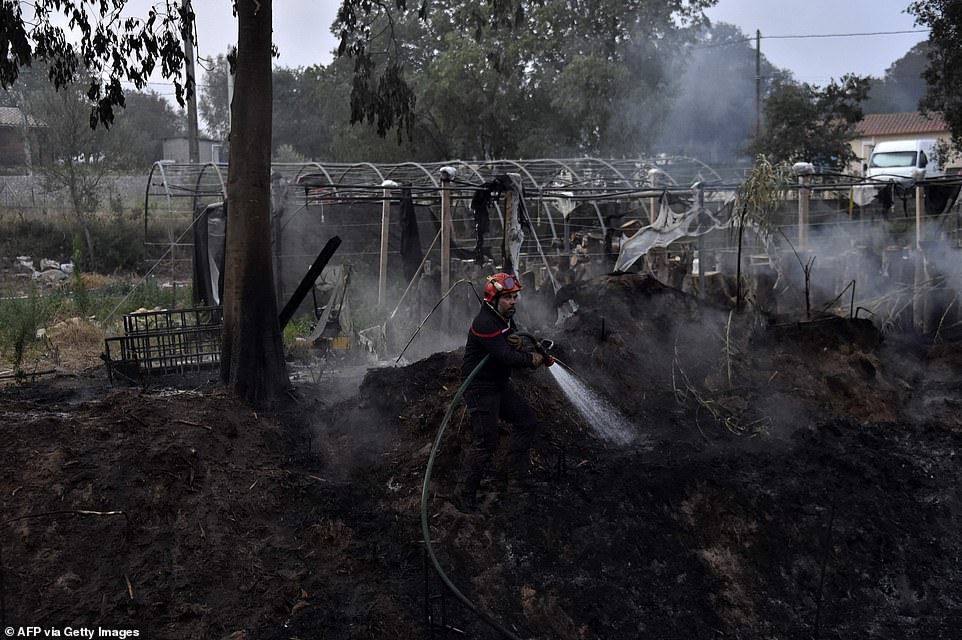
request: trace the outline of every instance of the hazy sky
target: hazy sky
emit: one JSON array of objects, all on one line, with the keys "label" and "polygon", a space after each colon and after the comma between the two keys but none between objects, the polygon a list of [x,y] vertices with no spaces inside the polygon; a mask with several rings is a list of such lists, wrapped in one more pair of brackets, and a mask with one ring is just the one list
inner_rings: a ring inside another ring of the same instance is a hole
[{"label": "hazy sky", "polygon": [[[848,73],[881,77],[889,66],[918,42],[927,39],[927,32],[914,25],[914,17],[904,12],[910,0],[722,0],[706,13],[712,21],[733,23],[753,39],[758,29],[761,33],[761,51],[773,65],[793,71],[796,80],[821,86]],[[875,35],[841,35],[891,32],[895,31],[918,31],[914,33]],[[783,36],[817,36],[827,36],[823,37],[787,38]]]},{"label": "hazy sky", "polygon": [[[910,0],[722,0],[707,13],[712,20],[733,23],[754,40],[756,30],[762,31],[761,51],[776,66],[791,70],[799,81],[822,85],[849,72],[880,77],[891,64],[927,35],[923,32],[883,35],[838,35],[917,30],[912,16],[903,11]],[[274,0],[274,37],[281,54],[276,63],[282,66],[293,67],[330,63],[337,41],[329,30],[339,5],[339,0]],[[210,56],[226,52],[228,46],[237,36],[229,0],[203,0],[194,4],[198,22],[200,56]],[[808,36],[801,38],[788,38],[784,36]]]}]

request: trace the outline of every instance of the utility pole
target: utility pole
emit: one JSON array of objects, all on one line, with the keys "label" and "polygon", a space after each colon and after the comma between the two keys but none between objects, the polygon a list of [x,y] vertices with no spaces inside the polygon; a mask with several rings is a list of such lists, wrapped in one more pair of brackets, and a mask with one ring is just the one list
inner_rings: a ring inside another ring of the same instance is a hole
[{"label": "utility pole", "polygon": [[755,135],[756,141],[759,139],[761,131],[761,94],[762,78],[761,73],[760,30],[756,30],[756,50],[755,69],[756,75],[755,79],[756,83],[756,118]]},{"label": "utility pole", "polygon": [[[182,25],[182,35],[185,53],[186,72],[192,87],[187,99],[188,133],[188,151],[190,163],[194,164],[199,163],[198,119],[197,112],[196,87],[197,87],[194,60],[194,40],[193,35],[194,27],[193,23]],[[185,0],[185,15],[192,15],[191,0]]]}]

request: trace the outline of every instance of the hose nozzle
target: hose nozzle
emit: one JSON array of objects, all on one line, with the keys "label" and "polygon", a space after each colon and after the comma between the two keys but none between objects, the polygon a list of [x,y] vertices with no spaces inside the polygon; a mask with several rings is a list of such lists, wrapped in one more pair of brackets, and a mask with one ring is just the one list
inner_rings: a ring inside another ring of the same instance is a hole
[{"label": "hose nozzle", "polygon": [[544,339],[537,342],[537,350],[544,358],[544,362],[545,366],[551,366],[555,363],[555,359],[549,352],[554,346],[554,341],[548,339]]},{"label": "hose nozzle", "polygon": [[539,339],[529,333],[523,332],[518,332],[518,335],[525,337],[534,345],[535,350],[543,356],[545,366],[550,366],[554,364],[556,360],[549,352],[554,346],[554,341],[547,339]]}]

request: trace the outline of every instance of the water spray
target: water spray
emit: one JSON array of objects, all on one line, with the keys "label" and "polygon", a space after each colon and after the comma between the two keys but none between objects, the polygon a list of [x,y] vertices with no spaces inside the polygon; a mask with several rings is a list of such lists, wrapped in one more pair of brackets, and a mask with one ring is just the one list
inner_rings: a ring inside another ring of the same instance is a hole
[{"label": "water spray", "polygon": [[[545,358],[545,364],[558,386],[592,429],[604,439],[617,445],[628,445],[636,439],[636,429],[620,412],[616,407],[594,391],[566,364],[557,359],[551,352],[555,346],[552,340],[540,340],[531,334],[518,331],[519,335],[529,340],[537,351]],[[562,367],[552,367],[557,361]]]}]

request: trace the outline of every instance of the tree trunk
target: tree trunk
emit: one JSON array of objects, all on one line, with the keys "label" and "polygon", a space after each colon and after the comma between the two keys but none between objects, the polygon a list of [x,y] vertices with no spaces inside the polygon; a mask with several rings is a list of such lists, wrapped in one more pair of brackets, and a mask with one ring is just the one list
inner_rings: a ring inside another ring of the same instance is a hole
[{"label": "tree trunk", "polygon": [[[72,164],[68,164],[69,168],[69,187],[71,202],[77,222],[84,235],[84,239],[87,246],[88,256],[88,263],[84,266],[83,270],[92,272],[96,270],[96,260],[94,244],[90,231],[84,207],[83,199],[80,195],[77,185],[80,179],[73,168]],[[77,265],[79,270],[81,265]]]},{"label": "tree trunk", "polygon": [[237,0],[238,40],[235,87],[230,138],[230,159],[227,184],[228,206],[226,237],[224,290],[224,318],[221,378],[242,399],[255,406],[268,406],[281,397],[289,387],[275,297],[272,261],[270,215],[270,165],[272,102],[272,21],[271,0]]}]

